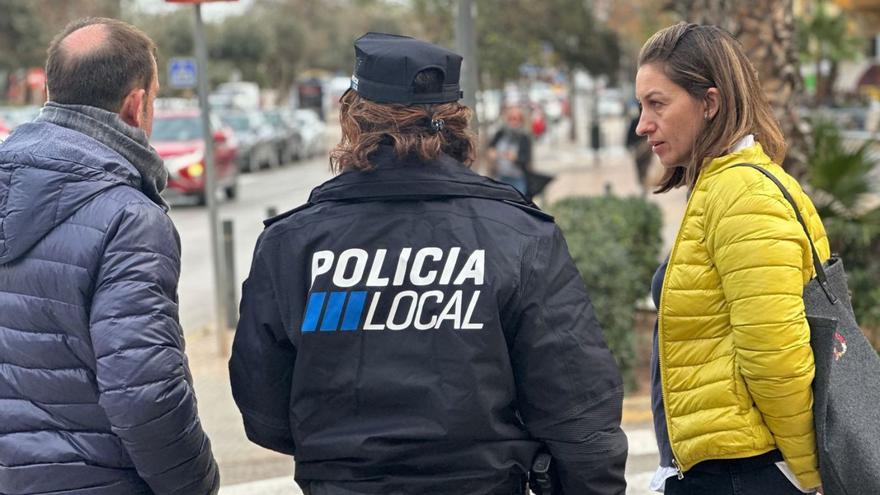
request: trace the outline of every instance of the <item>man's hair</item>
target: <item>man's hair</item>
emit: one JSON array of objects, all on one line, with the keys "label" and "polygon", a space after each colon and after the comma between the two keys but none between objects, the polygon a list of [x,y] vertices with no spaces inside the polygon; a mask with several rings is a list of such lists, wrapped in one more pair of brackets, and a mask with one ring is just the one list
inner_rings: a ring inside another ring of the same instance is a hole
[{"label": "man's hair", "polygon": [[783,135],[761,87],[757,73],[737,39],[717,26],[690,24],[682,22],[657,32],[642,46],[638,63],[639,67],[650,64],[661,69],[667,77],[697,100],[703,100],[709,88],[716,87],[719,93],[719,108],[717,114],[707,123],[703,132],[697,136],[690,161],[686,166],[667,169],[656,192],[664,192],[682,185],[693,187],[705,159],[727,154],[739,140],[752,133],[768,155],[777,163],[783,162],[786,149]]},{"label": "man's hair", "polygon": [[[398,157],[414,156],[423,161],[434,160],[444,153],[467,165],[471,164],[475,157],[475,137],[468,128],[471,116],[471,109],[457,102],[409,105],[377,103],[363,98],[354,91],[350,91],[341,99],[340,116],[342,139],[330,154],[331,169],[336,173],[352,170],[369,170],[373,168],[369,158],[379,147],[381,143],[391,141]],[[428,69],[417,74],[412,85],[415,94],[439,93],[443,84],[443,72],[436,69]],[[444,124],[440,132],[432,132],[431,120],[443,120]]]},{"label": "man's hair", "polygon": [[[87,105],[115,112],[119,111],[126,96],[131,90],[144,88],[149,94],[154,72],[154,63],[156,59],[156,45],[146,34],[128,23],[108,18],[84,18],[71,23],[50,42],[46,67],[47,85],[50,100],[57,103]],[[72,53],[69,47],[64,46],[65,38],[79,29],[99,24],[105,29],[106,38],[96,45],[80,53]]]}]

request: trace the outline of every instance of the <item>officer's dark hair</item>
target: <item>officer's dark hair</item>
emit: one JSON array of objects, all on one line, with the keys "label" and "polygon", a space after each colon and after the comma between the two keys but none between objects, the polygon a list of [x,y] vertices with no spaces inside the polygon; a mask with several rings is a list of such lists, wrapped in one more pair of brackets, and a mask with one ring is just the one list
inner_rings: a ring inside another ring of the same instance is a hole
[{"label": "officer's dark hair", "polygon": [[[369,159],[383,141],[393,143],[397,157],[413,156],[422,161],[434,160],[444,153],[469,166],[475,160],[476,138],[470,130],[471,109],[457,102],[411,105],[378,103],[363,98],[354,91],[350,91],[341,99],[340,122],[343,138],[330,154],[331,169],[337,173],[350,170],[369,170],[374,168]],[[443,72],[437,69],[428,69],[418,73],[411,84],[415,94],[440,93],[444,81]],[[432,120],[443,120],[442,128],[437,132],[431,125]]]},{"label": "officer's dark hair", "polygon": [[[148,36],[130,24],[114,19],[90,17],[71,22],[50,42],[46,67],[47,89],[50,101],[63,104],[89,105],[114,112],[119,112],[127,94],[134,89],[145,89],[149,94],[154,73],[154,63],[156,59],[156,46]],[[71,49],[63,43],[67,37],[79,29],[99,24],[105,31],[106,37],[98,44],[80,53],[71,53]]]}]

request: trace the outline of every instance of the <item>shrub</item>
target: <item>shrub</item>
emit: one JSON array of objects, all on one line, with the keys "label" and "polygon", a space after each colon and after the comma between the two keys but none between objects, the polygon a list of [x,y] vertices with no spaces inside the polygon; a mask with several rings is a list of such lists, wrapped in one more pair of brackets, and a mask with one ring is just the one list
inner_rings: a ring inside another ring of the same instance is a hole
[{"label": "shrub", "polygon": [[636,362],[634,322],[636,302],[650,291],[651,277],[657,266],[662,242],[661,233],[662,217],[659,207],[640,198],[624,198],[603,196],[566,198],[554,204],[548,209],[556,218],[557,223],[565,235],[571,255],[587,287],[598,319],[603,328],[606,340],[618,363],[628,390],[635,390],[636,384],[634,369]]},{"label": "shrub", "polygon": [[837,128],[831,123],[820,121],[813,125],[813,144],[808,161],[808,179],[812,197],[828,234],[832,251],[840,255],[844,262],[852,295],[853,308],[860,326],[867,332],[880,328],[880,236],[880,207],[867,207],[870,195],[880,194],[876,189],[872,189],[871,172],[878,164],[876,159],[871,158],[871,147],[879,144],[869,140],[854,149],[846,146]]}]

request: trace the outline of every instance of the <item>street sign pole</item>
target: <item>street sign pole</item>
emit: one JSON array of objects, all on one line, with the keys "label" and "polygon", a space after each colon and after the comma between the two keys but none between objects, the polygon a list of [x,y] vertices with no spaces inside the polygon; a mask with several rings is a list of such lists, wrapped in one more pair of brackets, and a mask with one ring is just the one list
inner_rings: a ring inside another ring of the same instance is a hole
[{"label": "street sign pole", "polygon": [[473,130],[477,130],[479,125],[476,110],[476,95],[478,88],[478,63],[476,49],[476,39],[474,26],[473,11],[475,7],[473,0],[459,0],[455,27],[456,49],[463,57],[461,85],[464,94],[462,103],[472,109],[474,115],[471,125]]},{"label": "street sign pole", "polygon": [[226,318],[224,297],[228,281],[226,276],[221,253],[221,240],[218,225],[218,219],[216,185],[216,175],[214,155],[214,141],[213,134],[210,124],[210,109],[208,101],[208,90],[207,52],[200,3],[195,3],[194,7],[195,17],[194,37],[198,70],[198,90],[199,104],[201,109],[202,131],[205,142],[205,196],[209,219],[210,229],[211,253],[213,263],[215,288],[214,300],[215,308],[215,330],[219,355],[226,355]]}]

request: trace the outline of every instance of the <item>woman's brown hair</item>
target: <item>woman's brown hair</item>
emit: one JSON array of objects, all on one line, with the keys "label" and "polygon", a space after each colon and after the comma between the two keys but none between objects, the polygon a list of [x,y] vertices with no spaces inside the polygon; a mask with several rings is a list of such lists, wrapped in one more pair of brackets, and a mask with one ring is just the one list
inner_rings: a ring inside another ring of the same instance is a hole
[{"label": "woman's brown hair", "polygon": [[[378,148],[381,143],[390,141],[398,157],[414,156],[422,161],[434,160],[444,153],[469,166],[475,160],[475,137],[469,129],[471,109],[456,102],[422,105],[410,105],[377,103],[363,98],[354,91],[350,91],[341,99],[340,116],[342,140],[330,153],[331,169],[336,173],[353,170],[369,170],[373,168],[369,158]],[[442,74],[429,69],[420,73],[414,82],[414,92],[437,92],[431,88],[442,83]],[[432,121],[443,121],[442,127],[437,131],[432,125]]]},{"label": "woman's brown hair", "polygon": [[696,99],[703,100],[709,88],[717,88],[719,93],[719,109],[695,140],[690,161],[684,167],[667,168],[655,193],[661,193],[683,185],[693,187],[705,160],[727,154],[739,140],[751,133],[775,162],[780,163],[784,160],[786,148],[783,135],[760,85],[757,72],[745,54],[739,42],[723,29],[715,26],[691,24],[682,22],[655,33],[642,47],[638,63],[639,67],[651,64],[661,68],[666,76]]}]

